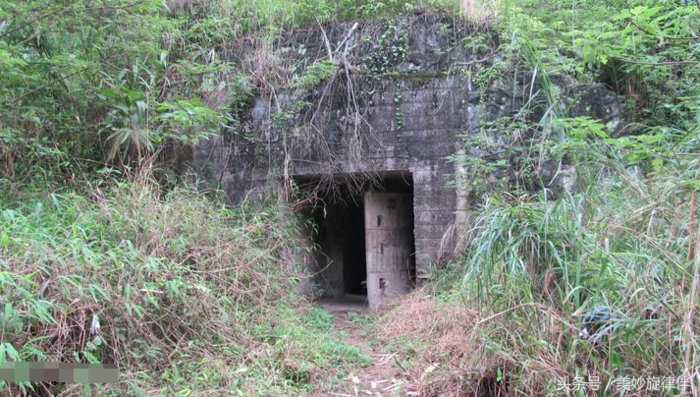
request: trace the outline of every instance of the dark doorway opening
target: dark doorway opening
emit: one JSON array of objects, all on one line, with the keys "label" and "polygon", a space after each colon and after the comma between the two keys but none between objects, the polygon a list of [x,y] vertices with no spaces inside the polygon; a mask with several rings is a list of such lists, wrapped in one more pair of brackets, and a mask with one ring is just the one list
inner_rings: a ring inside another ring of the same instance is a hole
[{"label": "dark doorway opening", "polygon": [[364,204],[358,201],[357,205],[351,205],[346,208],[345,214],[343,236],[343,268],[344,290],[345,294],[362,295],[367,295],[366,282],[367,276],[366,267],[365,240]]},{"label": "dark doorway opening", "polygon": [[[345,299],[356,299],[360,296],[368,296],[368,284],[366,240],[367,226],[365,222],[365,197],[368,192],[410,193],[410,210],[404,215],[410,219],[406,219],[401,223],[406,225],[405,232],[410,234],[410,240],[405,248],[410,252],[409,261],[404,267],[410,278],[411,282],[415,282],[415,241],[413,233],[413,182],[410,172],[387,172],[352,189],[340,185],[334,192],[315,191],[316,199],[311,201],[302,209],[302,215],[314,223],[309,232],[314,245],[319,248],[316,252],[314,268],[310,269],[313,276],[313,284],[318,294],[324,298]],[[313,176],[297,176],[295,180],[302,193],[317,189],[320,178]],[[339,174],[339,179],[348,176]]]}]

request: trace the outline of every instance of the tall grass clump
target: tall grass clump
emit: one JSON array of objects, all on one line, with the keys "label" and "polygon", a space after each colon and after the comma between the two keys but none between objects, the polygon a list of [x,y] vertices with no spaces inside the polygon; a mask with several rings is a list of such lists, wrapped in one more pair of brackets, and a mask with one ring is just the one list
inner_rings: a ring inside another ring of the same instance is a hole
[{"label": "tall grass clump", "polygon": [[[253,204],[227,209],[184,187],[165,194],[148,182],[137,181],[95,186],[86,196],[74,192],[50,194],[1,204],[0,213],[0,361],[50,361],[118,364],[121,372],[120,383],[100,386],[99,393],[116,395],[229,394],[297,394],[312,387],[319,371],[361,359],[360,353],[327,335],[329,320],[320,321],[317,311],[305,308],[298,283],[303,274],[296,265],[279,259],[294,252],[296,221],[274,204]],[[0,383],[0,390],[38,394],[79,394],[84,386],[42,383],[11,385]]]},{"label": "tall grass clump", "polygon": [[[604,151],[604,146],[586,146],[588,152],[598,153],[596,163],[580,163],[581,190],[556,196],[547,192],[519,201],[490,198],[475,217],[469,249],[464,259],[460,298],[467,307],[479,312],[479,319],[471,330],[476,336],[480,350],[478,357],[503,374],[499,387],[504,391],[540,394],[561,393],[561,385],[579,377],[597,376],[608,392],[620,392],[619,386],[610,382],[624,376],[641,378],[686,376],[697,381],[698,353],[698,318],[697,311],[700,259],[698,253],[697,209],[695,195],[700,169],[688,152],[677,151],[675,164],[668,164],[656,172],[640,172],[640,167],[623,167],[613,158],[617,150]],[[595,343],[579,338],[583,315],[598,307],[607,307],[612,315],[604,336]],[[608,164],[598,162],[610,152]],[[676,392],[691,392],[677,384]]]}]

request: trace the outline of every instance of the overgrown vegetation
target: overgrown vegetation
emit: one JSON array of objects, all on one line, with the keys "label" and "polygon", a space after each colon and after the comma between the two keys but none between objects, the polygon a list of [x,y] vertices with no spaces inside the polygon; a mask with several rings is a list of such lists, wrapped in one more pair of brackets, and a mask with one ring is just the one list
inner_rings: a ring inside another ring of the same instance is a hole
[{"label": "overgrown vegetation", "polygon": [[[429,290],[436,299],[473,311],[464,321],[464,343],[444,357],[432,358],[441,367],[422,388],[423,392],[553,395],[571,392],[574,385],[598,378],[601,393],[654,393],[645,386],[620,384],[620,378],[674,378],[668,394],[695,394],[698,381],[698,320],[699,280],[697,207],[698,169],[697,156],[700,127],[700,36],[700,7],[693,3],[639,1],[567,2],[510,1],[499,4],[502,60],[470,71],[480,84],[490,84],[504,74],[514,76],[515,85],[524,72],[533,83],[526,106],[513,116],[484,122],[479,133],[465,135],[467,155],[452,158],[467,170],[466,181],[474,202],[465,238],[467,247],[461,258],[451,264]],[[556,84],[563,76],[604,84],[619,94],[625,107],[624,118],[606,125],[586,117],[576,117]],[[451,334],[451,326],[426,329],[422,321],[412,321],[404,327],[405,332],[419,331],[412,344],[420,347],[411,366],[417,379],[427,366],[425,359],[440,351],[432,341]],[[601,306],[613,313],[604,338],[598,344],[582,339],[579,334],[585,314]],[[394,316],[416,307],[417,298],[411,298],[385,316],[388,327],[395,323]],[[468,375],[459,368],[472,369],[479,373]],[[505,139],[509,146],[494,144]]]},{"label": "overgrown vegetation", "polygon": [[[362,366],[367,360],[357,348],[345,345],[329,332],[330,315],[309,307],[301,292],[304,275],[295,262],[297,224],[275,200],[229,209],[221,208],[218,198],[203,198],[177,181],[183,170],[171,162],[194,143],[219,133],[238,134],[238,115],[253,90],[273,89],[270,43],[281,29],[300,27],[335,18],[386,18],[398,12],[412,12],[438,4],[395,1],[277,1],[177,0],[87,1],[7,1],[0,4],[0,193],[0,301],[0,363],[10,360],[118,363],[122,373],[121,383],[98,387],[99,394],[205,394],[282,395],[310,393],[314,388],[334,388],[321,382],[340,383],[345,365]],[[2,385],[3,392],[85,394],[83,385],[38,384]],[[301,86],[314,86],[336,71],[337,66],[323,61],[292,82]],[[236,58],[235,49],[247,39],[259,50],[247,59]]]},{"label": "overgrown vegetation", "polygon": [[[120,382],[99,387],[100,393],[126,394],[284,394],[305,392],[320,379],[321,371],[335,371],[347,364],[360,365],[365,359],[355,347],[348,346],[328,335],[329,314],[305,307],[299,284],[302,273],[294,263],[280,264],[280,259],[294,250],[296,223],[272,205],[249,205],[230,210],[219,207],[186,189],[177,189],[163,197],[150,181],[95,185],[88,196],[68,192],[4,203],[0,209],[0,291],[3,297],[0,360],[116,363],[122,372]],[[25,383],[18,387],[31,393],[64,393],[62,385]],[[73,392],[80,392],[83,386],[72,385]]]},{"label": "overgrown vegetation", "polygon": [[[348,65],[331,55],[299,72],[279,60],[273,46],[280,31],[336,20],[391,19],[399,14],[444,11],[457,15],[460,5],[471,23],[497,31],[500,48],[490,49],[494,37],[476,32],[465,45],[489,62],[477,62],[462,70],[481,88],[507,76],[513,81],[530,81],[528,100],[517,114],[483,123],[479,132],[464,135],[471,150],[452,159],[463,167],[473,206],[465,240],[467,249],[425,290],[379,316],[378,331],[404,358],[422,394],[559,394],[562,383],[597,375],[604,386],[617,377],[688,376],[700,384],[699,365],[700,232],[697,203],[700,101],[700,4],[673,0],[588,0],[416,1],[394,0],[107,0],[51,1],[25,0],[0,3],[0,275],[0,360],[114,362],[122,368],[122,382],[100,387],[99,392],[115,394],[301,394],[322,390],[348,367],[367,363],[361,352],[330,335],[330,315],[308,307],[299,289],[304,276],[292,259],[298,252],[296,220],[275,200],[228,209],[182,185],[183,168],[171,162],[198,141],[220,134],[239,135],[240,116],[253,92],[275,93],[279,88],[311,89],[348,72]],[[557,83],[567,79],[601,83],[618,94],[624,105],[624,119],[607,124],[576,115]],[[405,35],[390,29],[378,38],[382,46],[363,61],[367,76],[378,76],[406,58]],[[592,344],[577,336],[583,314],[600,305],[611,309],[612,327],[603,344]],[[47,384],[0,385],[6,392],[83,394],[83,387]],[[301,100],[274,116],[271,125],[286,134],[306,103]],[[505,149],[492,144],[499,137],[510,143]],[[396,45],[388,45],[389,36],[399,38]]]},{"label": "overgrown vegetation", "polygon": [[[275,90],[274,50],[268,46],[279,31],[338,18],[387,18],[397,13],[446,8],[452,2],[438,0],[419,2],[392,0],[306,0],[302,1],[242,0],[170,0],[102,1],[83,0],[79,1],[7,1],[0,6],[0,105],[5,110],[0,121],[0,175],[14,179],[35,179],[38,173],[46,179],[56,179],[75,173],[77,168],[88,171],[103,163],[132,166],[145,157],[169,151],[160,158],[165,161],[175,146],[188,145],[224,129],[235,135],[239,107],[253,89]],[[236,59],[238,45],[246,37],[253,44],[252,59]],[[320,74],[328,74],[322,63],[316,68]],[[315,81],[301,78],[297,84],[309,84]]]}]

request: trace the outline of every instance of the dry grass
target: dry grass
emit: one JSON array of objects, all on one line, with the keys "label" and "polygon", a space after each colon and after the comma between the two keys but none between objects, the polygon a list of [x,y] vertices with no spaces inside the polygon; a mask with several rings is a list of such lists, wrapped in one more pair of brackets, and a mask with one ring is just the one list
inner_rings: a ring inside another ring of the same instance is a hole
[{"label": "dry grass", "polygon": [[412,364],[407,368],[413,381],[409,388],[421,395],[466,395],[476,393],[479,387],[481,377],[490,376],[491,365],[479,359],[480,345],[473,328],[479,318],[476,311],[468,310],[462,306],[444,302],[424,290],[419,290],[412,294],[398,299],[380,312],[378,324],[379,334],[382,340],[403,349],[402,353]]},{"label": "dry grass", "polygon": [[461,0],[461,8],[467,20],[481,28],[488,28],[494,25],[497,18],[496,5],[495,1],[485,0]]},{"label": "dry grass", "polygon": [[439,362],[449,362],[456,365],[466,356],[474,352],[472,347],[473,339],[469,331],[477,319],[477,313],[455,305],[449,305],[442,303],[435,297],[423,292],[418,292],[400,300],[384,313],[382,317],[388,321],[380,327],[382,336],[390,340],[398,340],[402,338],[430,341],[431,345],[429,350],[421,352],[421,361],[432,363]]},{"label": "dry grass", "polygon": [[[276,50],[272,38],[268,37],[251,36],[244,38],[242,45],[252,49],[248,51],[246,56],[243,60],[243,69],[252,76],[253,84],[261,93],[270,95],[277,101],[277,90],[281,87],[289,87],[291,83],[289,60],[283,59]],[[275,108],[279,108],[280,103],[274,103]]]}]

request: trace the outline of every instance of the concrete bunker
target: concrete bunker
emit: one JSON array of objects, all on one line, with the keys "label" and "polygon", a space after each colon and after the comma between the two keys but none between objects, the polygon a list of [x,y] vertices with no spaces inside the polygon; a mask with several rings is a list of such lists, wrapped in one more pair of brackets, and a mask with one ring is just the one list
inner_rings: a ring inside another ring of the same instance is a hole
[{"label": "concrete bunker", "polygon": [[[290,32],[274,54],[302,75],[307,68],[327,57],[327,43],[347,51],[345,62],[354,66],[348,71],[340,67],[335,76],[312,87],[286,87],[272,93],[262,87],[253,93],[237,116],[238,125],[213,139],[201,140],[193,154],[193,167],[204,189],[214,187],[223,191],[230,206],[265,196],[273,186],[278,186],[287,198],[290,179],[314,187],[337,177],[338,183],[363,176],[378,183],[362,182],[362,189],[353,188],[339,194],[320,191],[318,205],[306,215],[319,221],[315,239],[321,248],[316,265],[306,257],[302,259],[327,297],[335,298],[371,292],[375,281],[387,287],[386,281],[369,278],[367,239],[365,193],[372,193],[379,201],[381,192],[411,192],[411,281],[421,286],[463,251],[462,243],[470,207],[480,196],[473,187],[470,164],[453,159],[474,159],[486,165],[498,160],[516,140],[525,139],[524,131],[493,130],[494,122],[540,105],[548,107],[548,99],[535,83],[528,65],[523,71],[491,81],[476,81],[472,67],[489,68],[499,59],[496,52],[486,57],[469,42],[485,39],[495,52],[497,36],[476,31],[463,20],[456,20],[447,15],[424,15],[401,18],[390,22],[346,22],[329,24],[324,33],[315,28]],[[562,76],[550,76],[569,117],[590,116],[612,126],[620,125],[620,101],[601,85],[578,84]],[[388,64],[381,64],[381,74],[368,73],[368,61],[383,60],[391,48],[404,48],[406,55]],[[568,171],[543,168],[546,187],[556,189],[565,179]],[[508,167],[493,174],[493,181],[521,178]],[[360,39],[383,31],[388,41],[383,45]],[[237,60],[243,62],[250,52],[239,51]],[[379,244],[379,254],[387,255],[387,246]]]},{"label": "concrete bunker", "polygon": [[[386,299],[410,292],[416,281],[416,266],[413,203],[413,185],[412,174],[407,171],[384,172],[371,181],[352,188],[342,185],[332,191],[317,191],[317,200],[304,207],[301,215],[313,221],[309,231],[311,239],[318,249],[316,255],[316,268],[312,269],[315,288],[328,298],[364,299],[371,307],[375,307]],[[299,176],[294,179],[301,187],[318,186],[319,176]]]}]

